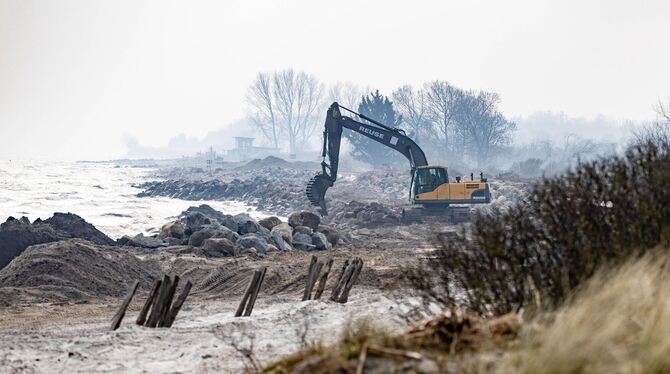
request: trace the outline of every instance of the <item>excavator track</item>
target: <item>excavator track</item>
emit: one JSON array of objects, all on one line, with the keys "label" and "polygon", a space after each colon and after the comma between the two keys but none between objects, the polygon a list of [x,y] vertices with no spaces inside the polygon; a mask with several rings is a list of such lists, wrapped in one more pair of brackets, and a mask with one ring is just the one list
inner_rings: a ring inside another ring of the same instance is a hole
[{"label": "excavator track", "polygon": [[455,224],[470,221],[471,213],[470,207],[460,206],[449,206],[440,208],[412,207],[404,209],[401,219],[402,224],[423,223],[428,221],[433,222],[442,222],[450,224]]}]

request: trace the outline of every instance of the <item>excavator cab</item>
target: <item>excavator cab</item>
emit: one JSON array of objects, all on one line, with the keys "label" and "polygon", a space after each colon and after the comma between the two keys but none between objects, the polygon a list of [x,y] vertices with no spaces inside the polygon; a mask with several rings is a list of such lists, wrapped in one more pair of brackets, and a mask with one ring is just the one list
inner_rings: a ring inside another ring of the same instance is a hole
[{"label": "excavator cab", "polygon": [[427,165],[417,167],[413,174],[411,191],[412,203],[431,206],[441,205],[446,206],[450,204],[481,204],[490,202],[490,196],[489,185],[480,173],[480,180],[474,180],[474,175],[470,174],[470,181],[462,181],[460,177],[456,177],[456,182],[449,182],[448,170],[446,166],[435,166]]}]

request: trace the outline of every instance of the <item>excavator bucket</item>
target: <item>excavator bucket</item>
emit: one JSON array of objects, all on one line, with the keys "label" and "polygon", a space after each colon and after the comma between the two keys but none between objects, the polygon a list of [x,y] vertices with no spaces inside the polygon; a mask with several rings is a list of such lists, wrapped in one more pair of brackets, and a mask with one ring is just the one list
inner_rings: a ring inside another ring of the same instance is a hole
[{"label": "excavator bucket", "polygon": [[323,215],[327,215],[325,200],[325,194],[328,188],[332,186],[333,182],[326,176],[322,174],[318,174],[309,180],[307,185],[306,194],[312,205],[320,207]]}]

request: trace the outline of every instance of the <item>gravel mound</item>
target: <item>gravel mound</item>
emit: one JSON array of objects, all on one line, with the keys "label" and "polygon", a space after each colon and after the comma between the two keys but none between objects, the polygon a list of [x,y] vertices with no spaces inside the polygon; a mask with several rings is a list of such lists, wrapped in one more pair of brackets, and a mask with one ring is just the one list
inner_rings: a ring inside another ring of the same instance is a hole
[{"label": "gravel mound", "polygon": [[29,247],[0,272],[0,290],[5,294],[15,292],[17,297],[21,298],[21,293],[33,295],[34,302],[59,301],[79,301],[104,297],[121,297],[127,292],[128,284],[134,280],[140,280],[142,287],[149,287],[155,276],[161,272],[157,261],[143,261],[131,253],[109,246],[103,246],[79,239],[70,239],[51,243],[36,245]]},{"label": "gravel mound", "polygon": [[74,238],[85,239],[100,245],[113,245],[114,241],[77,215],[69,213],[55,213],[54,216],[44,221],[37,219],[34,223],[30,223],[28,219],[24,217],[17,219],[9,217],[6,222],[0,225],[0,270],[4,267],[30,245],[39,244]]}]

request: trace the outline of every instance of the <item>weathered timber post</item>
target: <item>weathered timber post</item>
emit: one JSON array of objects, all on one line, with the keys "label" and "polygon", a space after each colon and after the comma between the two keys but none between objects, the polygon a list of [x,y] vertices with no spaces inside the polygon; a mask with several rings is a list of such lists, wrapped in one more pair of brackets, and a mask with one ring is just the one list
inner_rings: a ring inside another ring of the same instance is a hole
[{"label": "weathered timber post", "polygon": [[244,311],[245,307],[250,296],[254,289],[256,284],[260,278],[260,270],[256,270],[253,274],[252,278],[238,307],[235,314],[235,317],[240,317]]},{"label": "weathered timber post", "polygon": [[146,327],[155,328],[161,316],[162,311],[162,307],[166,298],[168,293],[171,286],[171,281],[168,275],[164,275],[163,278],[158,295],[158,297],[155,297],[152,306],[150,314],[145,324]]},{"label": "weathered timber post", "polygon": [[178,275],[175,275],[172,279],[171,284],[161,309],[161,314],[157,326],[160,327],[165,327],[165,319],[171,307],[172,301],[178,285],[180,279]]},{"label": "weathered timber post", "polygon": [[310,281],[310,285],[308,295],[308,299],[312,299],[312,292],[324,265],[323,262],[319,261],[314,268],[311,275]]},{"label": "weathered timber post", "polygon": [[306,284],[302,300],[303,301],[309,300],[310,294],[310,290],[311,280],[312,282],[311,276],[313,272],[317,262],[317,258],[316,256],[312,255],[310,261],[306,282]]},{"label": "weathered timber post", "polygon": [[135,281],[128,292],[124,299],[122,303],[112,320],[111,329],[113,331],[119,327],[122,320],[125,315],[126,310],[132,299],[139,285],[139,281]]},{"label": "weathered timber post", "polygon": [[330,300],[335,300],[337,296],[336,293],[344,275],[349,264],[349,260],[347,258],[343,264],[343,265],[342,269],[332,290]]},{"label": "weathered timber post", "polygon": [[244,316],[250,316],[252,312],[256,300],[264,279],[266,273],[267,267],[262,267],[264,268],[259,269],[260,273],[260,276],[253,290],[248,303],[244,312]]},{"label": "weathered timber post", "polygon": [[333,258],[330,258],[327,262],[324,269],[323,274],[321,274],[317,288],[315,292],[314,299],[320,299],[321,296],[325,288],[326,283],[333,264],[334,260]]},{"label": "weathered timber post", "polygon": [[353,273],[356,266],[355,261],[347,266],[343,274],[335,288],[331,296],[331,300],[334,301],[339,302],[340,296],[343,290],[350,278]]},{"label": "weathered timber post", "polygon": [[136,324],[142,326],[146,322],[146,318],[151,306],[154,299],[156,297],[161,284],[162,283],[160,279],[157,279],[154,283],[153,287],[136,320]]},{"label": "weathered timber post", "polygon": [[192,285],[191,281],[187,281],[181,293],[175,301],[168,313],[166,318],[165,327],[171,327],[175,320],[177,315],[186,299],[191,289]]},{"label": "weathered timber post", "polygon": [[353,261],[355,262],[355,267],[353,272],[350,278],[347,282],[341,295],[340,296],[338,301],[341,303],[346,303],[348,300],[348,296],[351,289],[355,283],[361,271],[363,266],[363,262],[361,258],[357,258]]}]

